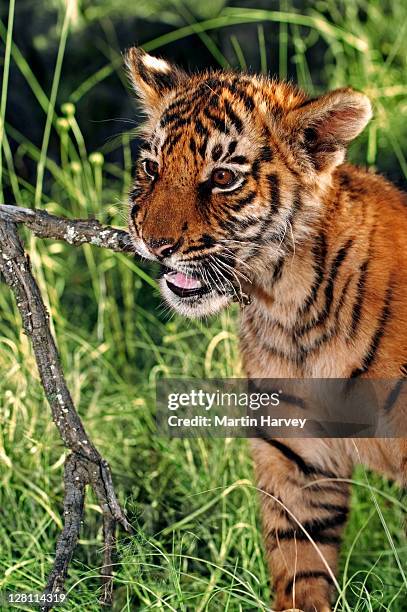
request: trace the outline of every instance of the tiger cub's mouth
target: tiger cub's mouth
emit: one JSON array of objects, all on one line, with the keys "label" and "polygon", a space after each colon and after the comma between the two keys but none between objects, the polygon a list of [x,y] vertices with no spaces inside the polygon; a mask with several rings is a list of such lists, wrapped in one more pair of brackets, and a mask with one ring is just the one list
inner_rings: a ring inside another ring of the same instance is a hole
[{"label": "tiger cub's mouth", "polygon": [[185,274],[185,273],[175,270],[171,270],[167,268],[163,275],[163,277],[169,289],[177,296],[183,298],[200,296],[211,291],[210,287],[202,281],[200,277]]},{"label": "tiger cub's mouth", "polygon": [[202,275],[198,274],[196,271],[189,273],[162,266],[160,285],[161,293],[169,306],[184,316],[195,318],[201,317],[213,314],[217,312],[228,305],[231,300],[230,296],[225,291],[225,289],[212,278],[210,284],[204,280]]}]

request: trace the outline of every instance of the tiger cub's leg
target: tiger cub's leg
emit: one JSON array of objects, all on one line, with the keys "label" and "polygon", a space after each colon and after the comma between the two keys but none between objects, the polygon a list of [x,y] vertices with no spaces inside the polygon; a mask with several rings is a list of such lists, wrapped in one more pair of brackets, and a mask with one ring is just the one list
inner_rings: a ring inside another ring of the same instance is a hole
[{"label": "tiger cub's leg", "polygon": [[278,611],[296,608],[308,612],[329,612],[333,590],[332,575],[336,575],[338,551],[341,535],[348,515],[349,485],[334,479],[350,477],[352,466],[340,447],[341,441],[308,439],[304,440],[271,440],[255,439],[253,443],[253,453],[258,486],[260,490],[265,546],[273,583],[275,598],[273,609]]}]

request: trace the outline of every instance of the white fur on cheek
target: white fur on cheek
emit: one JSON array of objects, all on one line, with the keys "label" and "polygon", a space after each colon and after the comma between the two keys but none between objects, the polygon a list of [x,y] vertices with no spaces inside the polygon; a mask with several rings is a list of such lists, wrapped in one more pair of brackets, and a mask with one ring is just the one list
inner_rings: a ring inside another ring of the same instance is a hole
[{"label": "white fur on cheek", "polygon": [[169,64],[165,60],[151,56],[147,54],[142,57],[143,65],[144,63],[145,67],[155,71],[167,73],[170,69]]}]

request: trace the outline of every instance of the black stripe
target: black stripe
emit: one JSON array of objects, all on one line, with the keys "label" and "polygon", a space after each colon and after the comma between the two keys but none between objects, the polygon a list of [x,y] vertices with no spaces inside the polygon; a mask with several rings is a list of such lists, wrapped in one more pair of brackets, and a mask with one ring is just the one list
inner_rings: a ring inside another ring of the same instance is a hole
[{"label": "black stripe", "polygon": [[278,175],[274,173],[267,175],[267,180],[269,184],[270,188],[270,211],[272,215],[276,214],[280,207],[280,180]]},{"label": "black stripe", "polygon": [[228,159],[228,161],[229,163],[244,164],[248,163],[248,159],[244,156],[242,155],[238,155]]},{"label": "black stripe", "polygon": [[216,242],[214,238],[208,234],[203,234],[199,240],[199,244],[194,244],[186,248],[183,252],[184,255],[193,252],[197,252],[207,250],[213,247]]},{"label": "black stripe", "polygon": [[310,357],[312,353],[318,350],[325,344],[333,338],[337,334],[335,327],[334,328],[327,330],[322,334],[315,339],[312,344],[306,345],[300,345],[298,349],[298,364],[303,365],[306,359]]},{"label": "black stripe", "polygon": [[172,102],[168,105],[165,111],[162,116],[162,120],[166,121],[168,116],[171,122],[172,117],[173,118],[181,115],[188,111],[191,111],[193,103],[197,101],[202,95],[205,92],[201,83],[192,93],[188,92],[186,95],[182,95],[178,97]]},{"label": "black stripe", "polygon": [[349,336],[350,339],[355,337],[358,330],[359,325],[361,317],[361,313],[365,294],[366,283],[369,261],[369,259],[366,259],[360,268],[358,281],[357,286],[357,291],[352,311],[351,328]]},{"label": "black stripe", "polygon": [[320,348],[324,344],[337,336],[340,329],[340,315],[346,301],[346,298],[353,275],[351,274],[348,278],[342,290],[341,295],[336,307],[334,316],[335,320],[333,326],[316,339],[312,345],[302,346],[301,349],[303,352],[302,354],[304,362],[307,356],[312,351]]},{"label": "black stripe", "polygon": [[[312,352],[321,348],[321,346],[334,338],[338,335],[339,327],[339,319],[341,310],[345,303],[346,297],[349,287],[353,275],[350,275],[347,280],[342,290],[341,295],[335,310],[335,322],[331,327],[315,339],[312,344],[303,345],[299,346],[299,356],[298,361],[300,365],[303,365],[306,359],[310,356]],[[297,340],[294,329],[293,341]]]},{"label": "black stripe", "polygon": [[140,141],[140,148],[145,150],[151,152],[152,148],[152,146],[151,142],[143,138]]},{"label": "black stripe", "polygon": [[262,161],[267,162],[272,161],[273,157],[273,152],[269,145],[262,147],[260,156],[261,156]]},{"label": "black stripe", "polygon": [[325,308],[326,316],[329,316],[330,311],[332,304],[333,298],[334,284],[341,265],[345,259],[346,256],[353,243],[353,239],[351,237],[342,248],[340,248],[332,264],[327,284],[325,290],[325,298],[326,296]]},{"label": "black stripe", "polygon": [[314,268],[315,278],[309,294],[301,309],[301,313],[304,314],[309,310],[316,300],[319,289],[322,284],[324,276],[327,253],[327,245],[325,233],[321,232],[317,237],[311,251],[314,258]]},{"label": "black stripe", "polygon": [[164,127],[186,114],[190,118],[195,109],[195,103],[204,96],[207,97],[207,88],[203,82],[191,93],[189,91],[188,94],[176,98],[166,109],[161,118],[160,125]]},{"label": "black stripe", "polygon": [[172,131],[177,130],[177,129],[189,124],[191,120],[189,116],[175,116],[167,119],[165,122],[161,121],[162,125],[160,126],[163,127],[167,126],[171,123],[171,129]]},{"label": "black stripe", "polygon": [[318,315],[318,316],[295,331],[298,335],[302,335],[314,327],[322,324],[329,317],[332,305],[334,294],[334,289],[335,281],[341,266],[345,258],[353,243],[353,239],[351,238],[340,248],[332,263],[325,289],[325,302],[323,310]]},{"label": "black stripe", "polygon": [[297,364],[297,356],[292,349],[289,353],[276,347],[276,346],[271,344],[272,340],[262,341],[261,347],[266,351],[272,356],[287,361],[292,364]]},{"label": "black stripe", "polygon": [[401,392],[403,384],[407,381],[403,380],[399,380],[387,396],[383,409],[385,412],[389,412],[394,406]]},{"label": "black stripe", "polygon": [[[271,242],[276,242],[281,248],[287,233],[286,231],[282,241],[281,234],[274,229],[270,232],[266,231],[272,221],[275,213],[274,206],[269,206],[268,213],[262,224],[256,237],[260,244],[267,244]],[[287,219],[285,222],[286,227],[291,226],[293,230],[293,222],[302,206],[302,202],[299,189],[298,187],[294,195],[291,208]]]},{"label": "black stripe", "polygon": [[340,317],[341,311],[344,306],[346,302],[346,297],[354,274],[350,274],[342,290],[342,292],[339,300],[335,310],[335,316],[336,326],[338,326]]},{"label": "black stripe", "polygon": [[279,394],[280,403],[285,403],[306,410],[307,406],[305,400],[297,396],[289,394],[284,393],[280,393],[282,394]]},{"label": "black stripe", "polygon": [[275,439],[272,439],[265,437],[263,431],[262,439],[267,442],[276,449],[288,459],[295,464],[302,474],[309,476],[313,475],[322,476],[329,478],[337,478],[336,474],[330,471],[322,469],[306,462],[302,457],[285,444]]},{"label": "black stripe", "polygon": [[[253,215],[248,215],[241,219],[235,219],[231,223],[230,227],[234,227],[236,229],[244,230],[252,227],[259,224],[262,220]],[[249,250],[246,253],[247,260],[249,260],[251,256],[253,250],[249,246]],[[254,243],[254,238],[250,237],[250,244]]]},{"label": "black stripe", "polygon": [[271,318],[267,318],[267,322],[269,322],[271,327],[272,326],[276,327],[284,333],[289,334],[293,333],[292,332],[292,328],[291,327],[287,327],[278,320],[276,319]]},{"label": "black stripe", "polygon": [[255,104],[254,100],[251,95],[247,93],[248,92],[243,89],[236,89],[234,92],[237,96],[243,103],[247,111],[248,110],[251,114],[255,108]]},{"label": "black stripe", "polygon": [[233,96],[238,98],[244,105],[247,111],[251,113],[255,107],[254,99],[252,97],[247,91],[246,83],[244,83],[241,76],[237,76],[230,82],[223,82],[222,84],[224,88],[231,92]]},{"label": "black stripe", "polygon": [[230,103],[226,98],[224,102],[225,109],[229,119],[236,129],[239,134],[243,131],[243,122],[233,109]]},{"label": "black stripe", "polygon": [[207,247],[203,244],[196,244],[198,245],[193,245],[187,248],[183,251],[183,255],[186,255],[190,253],[195,252],[206,251],[207,249]]},{"label": "black stripe", "polygon": [[196,155],[196,153],[197,149],[195,140],[191,137],[190,140],[189,145],[190,149],[194,156]]},{"label": "black stripe", "polygon": [[235,152],[237,145],[238,144],[236,140],[234,140],[230,142],[228,148],[228,154],[231,155]]},{"label": "black stripe", "polygon": [[214,162],[215,160],[215,162],[219,160],[223,152],[223,148],[222,147],[220,144],[216,144],[212,150],[211,155]]},{"label": "black stripe", "polygon": [[174,110],[178,110],[180,107],[182,108],[190,102],[190,99],[184,96],[179,96],[172,102],[168,105],[163,116],[163,118],[168,114],[174,111]]},{"label": "black stripe", "polygon": [[204,126],[199,118],[195,118],[194,122],[195,128],[196,133],[197,133],[201,136],[205,137],[209,137],[209,130]]},{"label": "black stripe", "polygon": [[339,494],[343,495],[347,497],[348,495],[348,488],[349,486],[347,482],[332,482],[334,483],[318,482],[318,481],[314,483],[312,481],[309,485],[310,492],[312,493],[311,488],[318,487],[318,493],[332,493]]},{"label": "black stripe", "polygon": [[206,98],[208,95],[208,89],[209,91],[213,90],[215,94],[223,84],[223,75],[212,73],[199,87]]},{"label": "black stripe", "polygon": [[286,586],[285,591],[286,596],[289,596],[291,593],[293,588],[294,582],[297,583],[304,580],[315,579],[323,578],[329,585],[333,585],[333,581],[330,575],[325,571],[310,571],[298,572],[294,577],[290,579]]},{"label": "black stripe", "polygon": [[164,150],[168,156],[172,151],[181,138],[181,133],[170,133],[172,134],[168,135],[164,142],[162,146],[162,150],[164,153]]},{"label": "black stripe", "polygon": [[131,209],[130,213],[130,217],[133,218],[137,215],[140,209],[140,205],[136,203],[134,203]]},{"label": "black stripe", "polygon": [[299,211],[301,210],[302,206],[302,200],[299,186],[295,192],[291,210],[290,214],[287,220],[287,224],[293,224],[296,217]]},{"label": "black stripe", "polygon": [[205,254],[203,255],[197,255],[189,257],[186,261],[188,261],[188,263],[193,262],[200,262],[205,261],[206,257]]},{"label": "black stripe", "polygon": [[321,532],[344,525],[347,519],[348,514],[348,510],[346,507],[345,511],[338,512],[332,516],[330,516],[323,518],[312,519],[301,523],[302,526],[307,533],[306,533],[298,526],[289,529],[281,530],[274,530],[270,532],[270,536],[276,535],[279,540],[283,540],[296,539],[300,541],[308,541],[310,536],[315,541],[321,543],[337,543],[339,540],[339,536],[334,534],[327,534]]},{"label": "black stripe", "polygon": [[336,512],[341,513],[348,513],[348,510],[349,511],[347,506],[337,504],[321,502],[313,501],[313,499],[310,503],[310,506],[314,508],[323,510]]},{"label": "black stripe", "polygon": [[[302,207],[302,201],[300,193],[300,188],[297,188],[293,198],[291,209],[289,213],[288,217],[285,223],[288,228],[290,225],[292,230],[293,228],[295,219],[298,213]],[[281,246],[287,236],[287,232],[286,232],[282,242],[280,234],[273,231],[270,233],[264,233],[263,235],[262,244],[266,244],[270,242],[277,242]],[[268,217],[263,223],[259,233],[265,232],[273,217],[273,213],[272,209],[269,209]]]},{"label": "black stripe", "polygon": [[[224,220],[223,218],[219,220],[219,226],[227,232],[232,232],[235,236],[239,232],[253,227],[257,225],[261,222],[257,217],[251,214],[249,214],[242,218],[238,218],[232,215],[228,220]],[[246,242],[246,250],[245,257],[248,261],[255,253],[255,249],[250,247],[255,241],[255,237],[250,237]],[[233,209],[233,205],[231,208]]]},{"label": "black stripe", "polygon": [[361,367],[354,370],[351,374],[351,379],[359,376],[367,371],[374,361],[384,333],[387,322],[390,316],[390,306],[392,298],[393,289],[391,283],[386,292],[385,299],[377,328],[371,342],[368,350],[363,358]]},{"label": "black stripe", "polygon": [[257,158],[253,163],[252,165],[251,172],[253,179],[257,181],[259,179],[261,164],[261,158]]},{"label": "black stripe", "polygon": [[230,131],[228,125],[227,127],[226,122],[215,115],[211,114],[207,107],[205,107],[203,111],[203,112],[207,119],[211,121],[215,128],[220,132],[225,134],[229,134]]},{"label": "black stripe", "polygon": [[180,116],[178,112],[177,113],[173,113],[166,111],[162,116],[160,122],[160,126],[161,128],[165,128],[168,124],[172,123],[180,118]]},{"label": "black stripe", "polygon": [[273,274],[271,281],[271,286],[273,287],[275,283],[276,283],[281,279],[285,262],[285,257],[280,257],[276,263],[274,267]]},{"label": "black stripe", "polygon": [[216,241],[211,235],[207,234],[204,234],[201,236],[201,240],[204,245],[208,248],[212,247],[215,245]]},{"label": "black stripe", "polygon": [[253,202],[258,192],[252,191],[247,194],[247,195],[231,204],[231,208],[233,208],[233,211],[236,212],[240,211],[243,208]]},{"label": "black stripe", "polygon": [[201,144],[198,148],[198,152],[203,159],[205,159],[206,155],[206,153],[209,137],[207,136],[205,136]]},{"label": "black stripe", "polygon": [[[347,519],[348,513],[347,507],[344,511],[340,511],[331,516],[324,518],[318,518],[302,523],[302,525],[307,532],[311,537],[317,536],[321,531],[325,531],[329,529],[333,529],[340,526],[344,525]],[[306,537],[305,533],[301,531],[303,536]]]}]

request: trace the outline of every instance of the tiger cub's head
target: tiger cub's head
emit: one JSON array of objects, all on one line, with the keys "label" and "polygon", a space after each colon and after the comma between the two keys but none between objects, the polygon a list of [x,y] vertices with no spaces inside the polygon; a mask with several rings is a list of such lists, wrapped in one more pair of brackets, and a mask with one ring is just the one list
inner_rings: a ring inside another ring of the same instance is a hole
[{"label": "tiger cub's head", "polygon": [[144,257],[162,262],[163,274],[160,282],[162,294],[171,307],[189,317],[203,316],[218,311],[234,299],[241,299],[243,289],[253,283],[265,283],[275,262],[289,254],[295,244],[306,238],[320,218],[325,191],[329,188],[334,168],[343,161],[346,145],[362,131],[371,116],[371,107],[367,96],[349,89],[340,89],[316,99],[310,99],[294,86],[263,77],[219,71],[190,75],[165,60],[150,56],[137,47],[127,52],[126,61],[131,79],[147,117],[142,133],[143,141],[137,166],[135,184],[130,195],[129,229],[137,252]]}]

